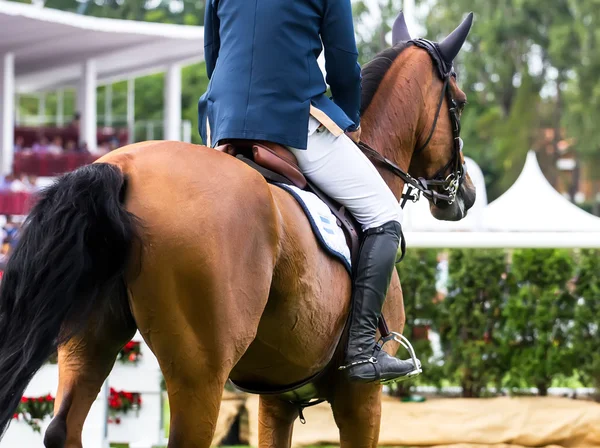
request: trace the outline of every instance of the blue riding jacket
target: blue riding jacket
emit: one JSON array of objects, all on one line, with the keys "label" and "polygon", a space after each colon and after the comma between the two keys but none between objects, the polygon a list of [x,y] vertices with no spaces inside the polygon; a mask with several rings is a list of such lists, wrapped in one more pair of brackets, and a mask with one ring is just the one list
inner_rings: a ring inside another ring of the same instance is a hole
[{"label": "blue riding jacket", "polygon": [[[306,150],[309,114],[313,116],[336,135],[355,130],[359,125],[361,71],[357,59],[358,55],[353,26],[351,0],[208,0],[205,15],[205,57],[209,82],[207,91],[200,99],[198,107],[200,133],[206,146],[216,146],[222,139],[241,139],[264,140]],[[326,97],[326,84],[317,61],[323,47],[325,52],[326,83],[331,87],[332,99]]]}]

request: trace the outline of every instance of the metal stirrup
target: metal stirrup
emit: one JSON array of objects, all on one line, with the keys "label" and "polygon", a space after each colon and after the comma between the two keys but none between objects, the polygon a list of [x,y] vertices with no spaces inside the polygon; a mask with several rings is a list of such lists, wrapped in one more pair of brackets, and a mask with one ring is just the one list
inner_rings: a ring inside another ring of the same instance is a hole
[{"label": "metal stirrup", "polygon": [[421,364],[417,358],[413,347],[410,342],[406,337],[399,333],[395,332],[391,332],[390,334],[393,335],[393,339],[401,345],[408,351],[410,355],[415,368],[408,376],[415,376],[423,372],[422,371]]}]

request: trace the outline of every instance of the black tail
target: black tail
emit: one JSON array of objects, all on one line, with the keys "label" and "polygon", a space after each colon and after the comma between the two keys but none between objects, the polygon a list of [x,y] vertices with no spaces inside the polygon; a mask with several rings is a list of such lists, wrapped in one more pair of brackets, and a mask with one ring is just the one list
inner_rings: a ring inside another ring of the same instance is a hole
[{"label": "black tail", "polygon": [[123,300],[124,275],[137,234],[137,219],[127,212],[123,204],[127,186],[125,177],[118,167],[107,164],[92,164],[62,177],[44,192],[27,219],[18,244],[7,265],[0,287],[0,436],[5,431],[30,380],[57,347],[85,325],[91,312],[101,306],[119,307]]}]

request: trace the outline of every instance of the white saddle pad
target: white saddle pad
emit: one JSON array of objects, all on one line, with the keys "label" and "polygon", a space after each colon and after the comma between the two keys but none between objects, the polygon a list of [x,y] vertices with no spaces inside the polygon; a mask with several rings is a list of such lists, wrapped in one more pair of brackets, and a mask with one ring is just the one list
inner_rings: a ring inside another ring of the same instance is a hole
[{"label": "white saddle pad", "polygon": [[351,272],[351,261],[350,250],[346,242],[345,236],[341,227],[337,225],[337,220],[327,205],[313,193],[302,190],[294,186],[283,184],[276,184],[290,193],[298,202],[304,210],[310,222],[314,232],[321,245],[334,256],[344,263],[349,272]]}]

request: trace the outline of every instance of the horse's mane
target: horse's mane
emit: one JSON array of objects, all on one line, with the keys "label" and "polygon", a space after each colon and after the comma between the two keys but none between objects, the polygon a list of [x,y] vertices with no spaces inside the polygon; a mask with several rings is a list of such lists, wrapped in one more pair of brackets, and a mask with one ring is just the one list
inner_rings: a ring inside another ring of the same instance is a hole
[{"label": "horse's mane", "polygon": [[402,51],[412,44],[409,42],[400,42],[392,47],[384,50],[376,55],[376,57],[364,66],[362,70],[362,88],[360,113],[363,114],[370,104],[384,77],[396,59]]}]

